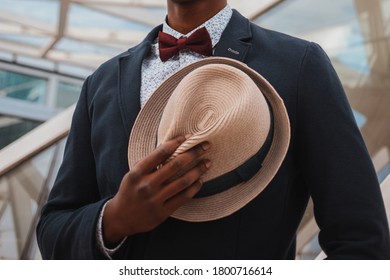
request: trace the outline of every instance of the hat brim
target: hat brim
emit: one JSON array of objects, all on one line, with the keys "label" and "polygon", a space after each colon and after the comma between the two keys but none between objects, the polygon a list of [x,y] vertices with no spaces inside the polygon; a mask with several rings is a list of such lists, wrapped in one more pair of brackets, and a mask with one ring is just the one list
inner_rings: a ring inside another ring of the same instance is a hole
[{"label": "hat brim", "polygon": [[161,84],[145,104],[138,115],[131,132],[128,149],[128,160],[130,169],[140,160],[149,155],[156,147],[156,134],[163,111],[171,95],[177,86],[184,77],[194,70],[204,65],[217,64],[224,64],[232,66],[244,72],[254,81],[268,101],[272,109],[274,121],[274,131],[273,140],[270,149],[263,162],[261,169],[249,180],[220,193],[205,197],[199,198],[194,198],[174,212],[171,216],[181,220],[195,222],[201,222],[215,220],[228,216],[242,208],[261,193],[267,186],[276,174],[282,163],[287,152],[290,140],[290,125],[288,115],[282,99],[280,97],[276,91],[266,79],[246,65],[236,60],[218,57],[211,57],[193,63],[183,68],[171,76]]}]

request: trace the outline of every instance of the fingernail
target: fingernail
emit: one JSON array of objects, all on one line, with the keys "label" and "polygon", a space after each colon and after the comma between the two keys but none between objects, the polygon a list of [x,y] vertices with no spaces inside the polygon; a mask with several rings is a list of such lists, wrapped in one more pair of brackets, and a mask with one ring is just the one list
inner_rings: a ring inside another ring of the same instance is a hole
[{"label": "fingernail", "polygon": [[210,168],[211,166],[211,161],[207,159],[206,160],[205,158],[204,163],[207,168]]},{"label": "fingernail", "polygon": [[206,142],[202,144],[202,149],[206,151],[207,150],[210,148],[210,144],[207,142]]}]

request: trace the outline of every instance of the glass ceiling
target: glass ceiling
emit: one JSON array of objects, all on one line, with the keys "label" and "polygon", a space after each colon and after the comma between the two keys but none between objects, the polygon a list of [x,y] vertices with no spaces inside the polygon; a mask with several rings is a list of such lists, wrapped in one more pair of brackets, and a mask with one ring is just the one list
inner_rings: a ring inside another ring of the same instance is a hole
[{"label": "glass ceiling", "polygon": [[[136,44],[144,38],[150,29],[163,21],[166,14],[166,0],[0,0],[0,58],[7,56],[13,59],[23,56],[48,60],[57,63],[65,63],[69,65],[75,65],[89,69],[94,69],[104,61]],[[228,0],[229,4],[252,20],[264,12],[282,1],[278,0]]]},{"label": "glass ceiling", "polygon": [[276,8],[256,19],[255,22],[261,26],[279,31],[320,44],[325,50],[331,59],[347,91],[363,86],[369,86],[376,89],[382,90],[390,87],[389,69],[390,65],[390,0],[300,0],[290,0],[284,2]]}]

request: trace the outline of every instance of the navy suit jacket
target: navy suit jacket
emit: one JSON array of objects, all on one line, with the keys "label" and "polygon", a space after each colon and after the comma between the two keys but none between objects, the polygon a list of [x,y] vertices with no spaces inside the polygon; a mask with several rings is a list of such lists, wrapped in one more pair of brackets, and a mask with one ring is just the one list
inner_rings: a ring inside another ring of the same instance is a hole
[{"label": "navy suit jacket", "polygon": [[[267,188],[249,204],[237,212],[225,218],[210,222],[196,223],[186,222],[170,218],[154,230],[129,237],[113,258],[144,259],[291,259],[295,257],[296,232],[310,195],[314,202],[315,217],[320,228],[319,242],[330,259],[377,259],[390,258],[389,232],[386,215],[376,175],[364,143],[356,124],[341,84],[327,56],[318,45],[256,26],[235,11],[215,50],[214,56],[228,57],[242,61],[262,75],[273,85],[284,101],[291,123],[291,140],[288,153],[279,171]],[[68,259],[96,259],[103,258],[96,245],[96,225],[102,205],[116,193],[124,174],[128,171],[127,154],[129,135],[140,108],[140,75],[142,62],[162,26],[152,30],[143,42],[100,66],[85,82],[75,111],[62,165],[47,203],[44,207],[37,229],[37,237],[43,258]]]}]

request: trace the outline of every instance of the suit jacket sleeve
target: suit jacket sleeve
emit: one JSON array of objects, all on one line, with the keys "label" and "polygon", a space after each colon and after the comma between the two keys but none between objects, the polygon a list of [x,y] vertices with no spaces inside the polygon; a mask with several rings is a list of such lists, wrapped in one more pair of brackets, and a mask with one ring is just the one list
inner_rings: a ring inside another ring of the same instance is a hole
[{"label": "suit jacket sleeve", "polygon": [[101,208],[106,200],[100,200],[96,178],[95,163],[91,145],[91,127],[88,112],[88,78],[83,86],[82,90],[73,118],[70,132],[65,149],[64,158],[52,190],[47,203],[42,210],[41,217],[37,229],[37,237],[39,246],[44,259],[94,259],[103,257],[96,246],[96,224]]},{"label": "suit jacket sleeve", "polygon": [[310,191],[314,204],[315,217],[320,229],[319,242],[329,259],[386,259],[390,258],[389,232],[385,210],[377,178],[369,155],[354,118],[341,84],[327,56],[319,46],[312,43],[308,47],[300,69],[297,126],[298,156],[304,181]]}]

